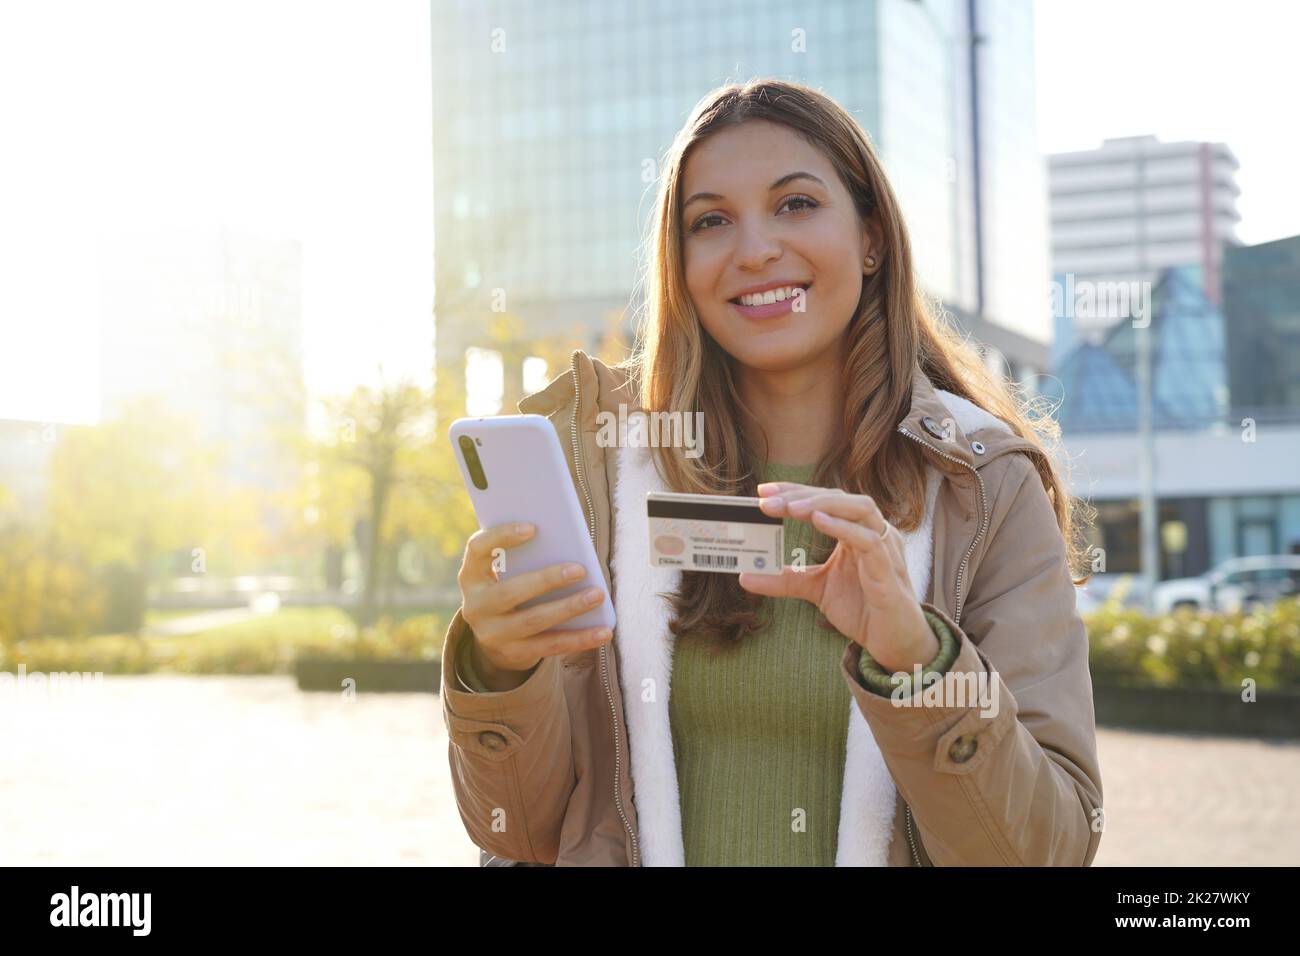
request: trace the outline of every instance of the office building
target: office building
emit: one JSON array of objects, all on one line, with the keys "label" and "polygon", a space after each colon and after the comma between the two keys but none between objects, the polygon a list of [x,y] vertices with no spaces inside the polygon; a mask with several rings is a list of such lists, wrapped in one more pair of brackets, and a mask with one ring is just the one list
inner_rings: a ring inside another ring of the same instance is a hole
[{"label": "office building", "polygon": [[[1300,289],[1299,237],[1247,249],[1230,249],[1225,265],[1223,307],[1208,298],[1200,265],[1158,271],[1150,323],[1151,415],[1160,579],[1200,574],[1230,558],[1300,552],[1300,402],[1279,374],[1297,366],[1297,310],[1289,290]],[[1139,520],[1141,442],[1138,430],[1137,338],[1141,330],[1131,322],[1115,322],[1099,341],[1072,333],[1064,319],[1057,340],[1072,343],[1039,391],[1059,404],[1053,415],[1060,423],[1072,494],[1098,509],[1094,545],[1104,550],[1106,573],[1137,573],[1140,565]],[[1233,376],[1231,358],[1242,353],[1242,340],[1260,345],[1276,354],[1251,352],[1260,370],[1256,384],[1247,370]],[[1235,389],[1247,381],[1246,404],[1239,403]]]},{"label": "office building", "polygon": [[1296,236],[1251,246],[1228,247],[1225,251],[1222,282],[1225,309],[1231,317],[1227,338],[1228,381],[1234,410],[1243,415],[1267,417],[1279,409],[1300,409],[1300,236]]},{"label": "office building", "polygon": [[[1049,156],[1052,273],[1079,283],[1153,283],[1162,268],[1199,266],[1204,292],[1213,303],[1221,301],[1222,247],[1239,243],[1234,230],[1240,217],[1235,204],[1240,191],[1234,178],[1239,162],[1226,144],[1201,142],[1162,142],[1152,135],[1107,139],[1100,148]],[[1079,334],[1096,340],[1117,320],[1127,317],[1100,310],[1096,316],[1079,316]]]}]

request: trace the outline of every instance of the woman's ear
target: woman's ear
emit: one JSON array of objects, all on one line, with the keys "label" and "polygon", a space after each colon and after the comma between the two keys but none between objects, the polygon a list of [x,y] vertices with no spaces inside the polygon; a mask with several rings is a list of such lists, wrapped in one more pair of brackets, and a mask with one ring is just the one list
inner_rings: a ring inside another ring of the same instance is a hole
[{"label": "woman's ear", "polygon": [[883,231],[880,227],[878,221],[873,217],[866,220],[863,227],[864,231],[864,247],[862,267],[864,275],[873,275],[879,270],[883,263],[884,253]]}]

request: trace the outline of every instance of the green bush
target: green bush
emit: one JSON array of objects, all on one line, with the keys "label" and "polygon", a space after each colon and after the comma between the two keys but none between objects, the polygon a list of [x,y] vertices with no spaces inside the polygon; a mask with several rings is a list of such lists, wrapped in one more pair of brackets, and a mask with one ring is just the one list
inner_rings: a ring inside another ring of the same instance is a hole
[{"label": "green bush", "polygon": [[16,642],[6,647],[0,646],[0,671],[17,672],[20,665],[24,665],[27,672],[55,673],[60,672],[101,672],[107,674],[143,674],[154,669],[148,644],[140,638],[128,635],[101,635],[87,638],[35,638]]},{"label": "green bush", "polygon": [[449,613],[441,612],[411,616],[396,622],[384,616],[374,626],[358,630],[345,610],[328,608],[293,608],[185,636],[159,637],[100,635],[84,638],[35,638],[0,647],[0,670],[15,672],[23,664],[28,672],[88,671],[109,674],[136,674],[159,672],[194,674],[274,674],[291,672],[297,656],[315,656],[349,660],[438,659]]},{"label": "green bush", "polygon": [[1085,617],[1089,638],[1091,671],[1094,682],[1134,686],[1216,686],[1240,690],[1244,678],[1251,678],[1260,689],[1300,688],[1300,599],[1290,599],[1246,613],[1220,613],[1182,609],[1160,617],[1108,605]]}]

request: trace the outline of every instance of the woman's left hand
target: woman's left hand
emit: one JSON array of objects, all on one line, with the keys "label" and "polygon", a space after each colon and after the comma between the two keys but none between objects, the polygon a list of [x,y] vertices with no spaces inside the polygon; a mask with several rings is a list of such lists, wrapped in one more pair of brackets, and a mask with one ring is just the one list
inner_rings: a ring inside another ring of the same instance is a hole
[{"label": "woman's left hand", "polygon": [[912,672],[914,665],[927,665],[941,649],[915,596],[906,564],[902,535],[883,518],[872,497],[790,482],[773,482],[758,485],[761,510],[771,516],[811,521],[814,527],[836,540],[835,548],[825,564],[799,568],[786,566],[781,575],[740,574],[740,584],[745,590],[766,596],[799,598],[813,603],[839,632],[859,644],[888,672]]}]

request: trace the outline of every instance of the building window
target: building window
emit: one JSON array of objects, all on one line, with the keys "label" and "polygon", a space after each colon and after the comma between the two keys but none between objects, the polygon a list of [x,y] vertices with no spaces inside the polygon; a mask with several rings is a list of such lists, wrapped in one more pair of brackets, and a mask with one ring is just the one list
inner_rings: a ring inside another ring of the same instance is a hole
[{"label": "building window", "polygon": [[499,352],[470,346],[466,351],[465,377],[466,389],[466,414],[473,417],[496,415],[501,411],[504,393],[504,380],[502,356]]}]

